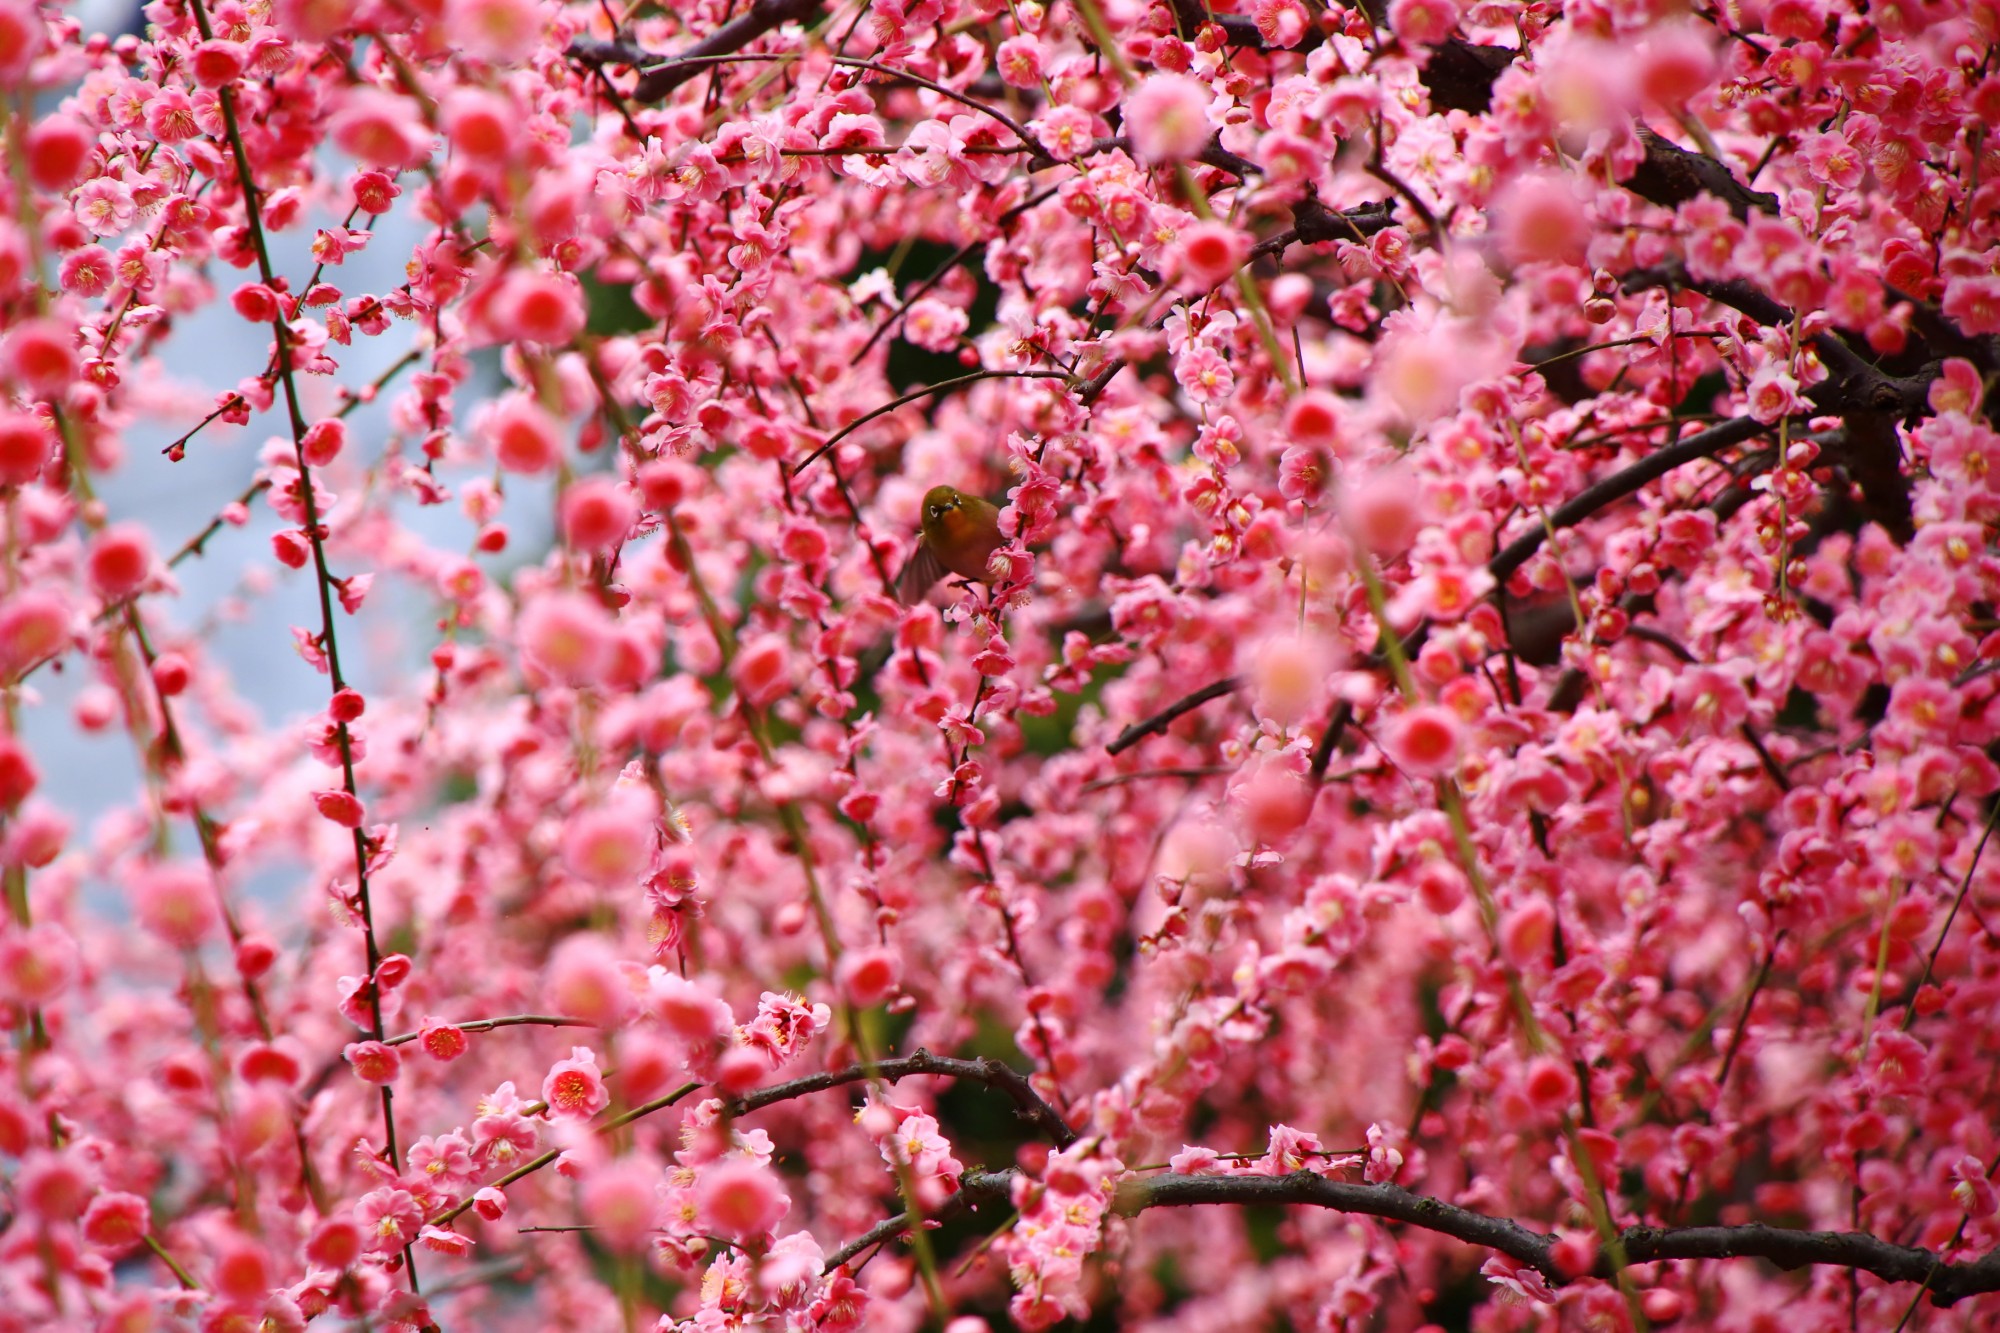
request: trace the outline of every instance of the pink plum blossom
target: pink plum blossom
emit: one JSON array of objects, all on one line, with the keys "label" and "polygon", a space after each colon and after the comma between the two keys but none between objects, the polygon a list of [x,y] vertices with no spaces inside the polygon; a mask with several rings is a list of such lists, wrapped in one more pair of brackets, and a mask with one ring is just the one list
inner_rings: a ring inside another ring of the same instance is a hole
[{"label": "pink plum blossom", "polygon": [[1764,0],[1724,6],[1230,3],[594,6],[535,0],[186,0],[122,35],[55,6],[0,0],[0,72],[14,97],[0,195],[0,1173],[8,1181],[0,1324],[160,1327],[1039,1329],[1057,1326],[1894,1328],[1931,1294],[1952,1328],[1995,1328],[1984,1255],[2000,1246],[1992,1104],[2000,573],[2000,194],[1990,5]]}]

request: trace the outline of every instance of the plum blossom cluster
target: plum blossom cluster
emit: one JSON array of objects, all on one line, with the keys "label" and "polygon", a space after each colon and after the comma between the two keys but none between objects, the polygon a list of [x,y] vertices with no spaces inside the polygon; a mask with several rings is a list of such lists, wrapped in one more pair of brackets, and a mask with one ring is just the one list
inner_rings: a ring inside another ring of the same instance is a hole
[{"label": "plum blossom cluster", "polygon": [[[1306,4],[1298,0],[767,0],[625,7],[550,0],[150,0],[132,33],[99,32],[54,0],[0,2],[0,1018],[0,1326],[82,1328],[1047,1329],[1069,1318],[1136,1328],[2000,1328],[1997,1126],[2000,764],[2000,9],[1990,0]],[[1002,506],[988,575],[899,599],[927,489],[944,483]],[[270,711],[250,677],[314,701],[303,716]]]}]

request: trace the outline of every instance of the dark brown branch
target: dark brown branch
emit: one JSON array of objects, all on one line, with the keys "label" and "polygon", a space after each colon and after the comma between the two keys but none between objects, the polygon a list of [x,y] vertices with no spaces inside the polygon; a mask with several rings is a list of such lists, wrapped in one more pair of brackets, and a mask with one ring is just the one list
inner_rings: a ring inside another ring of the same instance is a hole
[{"label": "dark brown branch", "polygon": [[1233,47],[1262,52],[1285,49],[1304,54],[1324,43],[1324,35],[1315,25],[1308,25],[1297,44],[1289,48],[1273,48],[1265,42],[1252,17],[1239,14],[1212,15],[1203,0],[1171,0],[1181,37],[1190,42],[1194,41],[1203,27],[1212,25],[1219,29],[1226,44]]},{"label": "dark brown branch", "polygon": [[[929,292],[955,268],[984,252],[985,241],[973,240],[965,243],[934,270],[932,274],[904,296],[895,310],[876,327],[861,348],[850,360],[850,366],[857,365],[896,322],[902,318],[913,304]],[[1049,189],[1038,193],[1003,213],[995,225],[1003,229],[1024,214],[1057,195],[1059,190]]]},{"label": "dark brown branch", "polygon": [[1383,155],[1379,123],[1376,130],[1377,137],[1374,154],[1364,168],[1370,174],[1391,187],[1410,207],[1433,237],[1442,236],[1442,230],[1433,212],[1419,195],[1389,167]]},{"label": "dark brown branch", "polygon": [[1315,789],[1323,779],[1332,756],[1353,716],[1353,705],[1350,700],[1341,699],[1336,704],[1311,755],[1309,774]]},{"label": "dark brown branch", "polygon": [[1739,220],[1747,219],[1753,209],[1777,215],[1781,205],[1776,195],[1750,189],[1737,180],[1724,164],[1699,152],[1683,149],[1642,125],[1637,130],[1646,156],[1632,175],[1620,183],[1649,202],[1671,208],[1707,193],[1722,201]]},{"label": "dark brown branch", "polygon": [[909,1056],[879,1061],[871,1066],[858,1065],[806,1076],[756,1090],[730,1103],[734,1114],[745,1114],[767,1106],[843,1086],[877,1079],[891,1083],[906,1077],[927,1075],[963,1079],[1000,1091],[1014,1103],[1016,1117],[1035,1126],[1059,1148],[1071,1145],[1077,1136],[1060,1114],[1037,1094],[1027,1077],[1001,1061],[989,1058],[967,1059],[937,1056],[921,1048]]},{"label": "dark brown branch", "polygon": [[[657,102],[702,73],[706,67],[696,62],[702,58],[737,52],[789,21],[804,21],[821,10],[820,0],[753,0],[748,10],[661,64],[654,64],[643,73],[633,88],[633,99],[648,104]],[[654,57],[642,56],[642,61],[650,62]]]},{"label": "dark brown branch", "polygon": [[1123,358],[1114,358],[1092,376],[1078,384],[1077,389],[1079,401],[1085,407],[1092,405],[1103,393],[1112,379],[1127,366]]},{"label": "dark brown branch", "polygon": [[1923,1283],[1935,1268],[1937,1276],[1930,1283],[1933,1304],[1943,1309],[1967,1297],[2000,1290],[2000,1250],[1964,1264],[1941,1264],[1931,1252],[1916,1247],[1900,1246],[1860,1232],[1803,1232],[1754,1223],[1736,1227],[1720,1226],[1672,1228],[1630,1227],[1621,1236],[1629,1263],[1672,1259],[1761,1258],[1786,1271],[1817,1264],[1866,1271],[1886,1281]]},{"label": "dark brown branch", "polygon": [[[1306,1205],[1399,1222],[1501,1253],[1541,1273],[1554,1286],[1568,1281],[1552,1257],[1554,1238],[1509,1219],[1474,1212],[1394,1185],[1339,1182],[1301,1171],[1284,1176],[1159,1176],[1126,1182],[1118,1188],[1113,1208],[1128,1217],[1152,1208],[1209,1205]],[[1942,1263],[1931,1252],[1856,1232],[1801,1231],[1756,1224],[1669,1228],[1642,1226],[1625,1227],[1619,1238],[1628,1264],[1678,1259],[1760,1258],[1786,1270],[1821,1264],[1867,1272],[1891,1283],[1930,1283],[1931,1301],[1941,1309],[1967,1297],[2000,1290],[2000,1250],[1962,1265]],[[988,1172],[975,1170],[964,1172],[957,1197],[967,1205],[1010,1200],[1016,1171]],[[1601,1261],[1596,1276],[1609,1276],[1610,1269]],[[901,1229],[885,1223],[874,1231]]]},{"label": "dark brown branch", "polygon": [[1164,778],[1194,780],[1237,772],[1234,767],[1223,765],[1142,769],[1128,773],[1122,773],[1085,783],[1079,790],[1086,794],[1133,782]]},{"label": "dark brown branch", "polygon": [[1393,207],[1385,201],[1374,202],[1339,211],[1329,210],[1311,193],[1293,207],[1294,225],[1257,243],[1248,254],[1251,259],[1267,256],[1282,257],[1283,251],[1293,244],[1316,244],[1340,240],[1362,241],[1394,225]]},{"label": "dark brown branch", "polygon": [[1910,306],[1912,327],[1938,355],[1962,357],[1971,361],[1982,371],[1989,372],[2000,366],[2000,336],[1990,335],[1968,336],[1933,304],[1885,282],[1884,289],[1890,300]]},{"label": "dark brown branch", "polygon": [[1512,48],[1476,44],[1454,37],[1434,49],[1420,75],[1420,81],[1429,93],[1433,111],[1461,110],[1476,115],[1485,113],[1490,107],[1493,86],[1499,76],[1520,53]]},{"label": "dark brown branch", "polygon": [[[825,1257],[821,1270],[824,1275],[852,1261],[863,1252],[901,1237],[908,1229],[909,1216],[907,1212],[899,1212],[881,1221],[854,1239],[839,1246]],[[938,1220],[961,1209],[962,1193],[947,1201],[941,1210]]]},{"label": "dark brown branch", "polygon": [[[1804,395],[1820,413],[1843,416],[1845,429],[1836,447],[1828,448],[1828,460],[1844,467],[1861,489],[1861,517],[1879,523],[1901,543],[1914,533],[1908,480],[1905,475],[1896,422],[1928,414],[1928,391],[1941,370],[1941,362],[1932,361],[1913,376],[1893,377],[1874,367],[1836,331],[1815,334],[1809,341],[1830,372],[1829,378],[1806,389]],[[1685,287],[1772,328],[1795,323],[1794,313],[1749,282],[1693,280],[1677,262],[1628,272],[1620,285],[1628,292],[1651,286]]]},{"label": "dark brown branch", "polygon": [[1243,683],[1242,678],[1232,676],[1215,681],[1195,691],[1164,710],[1128,727],[1106,747],[1107,754],[1116,755],[1150,736],[1162,733],[1177,719],[1213,700],[1235,692]]},{"label": "dark brown branch", "polygon": [[[1621,289],[1627,293],[1655,287],[1679,288],[1692,291],[1737,311],[1766,326],[1776,328],[1792,324],[1794,312],[1745,280],[1715,281],[1694,279],[1677,260],[1664,264],[1633,270],[1621,278]],[[1811,340],[1822,361],[1842,379],[1888,380],[1842,340],[1831,333],[1821,333]],[[1830,411],[1841,404],[1824,404]]]},{"label": "dark brown branch", "polygon": [[1305,1171],[1282,1176],[1211,1176],[1163,1175],[1121,1185],[1113,1207],[1127,1217],[1153,1207],[1217,1204],[1304,1204],[1402,1222],[1503,1253],[1544,1272],[1554,1282],[1562,1279],[1549,1254],[1553,1238],[1530,1230],[1513,1220],[1495,1218],[1411,1192],[1393,1184],[1373,1184],[1333,1181]]},{"label": "dark brown branch", "polygon": [[1880,524],[1900,545],[1915,536],[1909,476],[1905,475],[1901,439],[1896,428],[1898,420],[1908,414],[1903,386],[1911,381],[1892,380],[1871,369],[1868,373],[1877,383],[1862,382],[1854,385],[1860,392],[1887,404],[1887,409],[1857,406],[1846,408],[1838,447],[1827,451],[1829,457],[1860,489],[1859,515],[1862,519]]},{"label": "dark brown branch", "polygon": [[[1520,54],[1511,48],[1479,45],[1454,36],[1433,50],[1419,77],[1436,111],[1458,109],[1477,114],[1488,110],[1493,85],[1500,73]],[[1251,16],[1239,14],[1211,15],[1202,0],[1171,0],[1182,38],[1193,42],[1204,26],[1215,26],[1228,46],[1265,53],[1284,50],[1303,55],[1322,44],[1326,35],[1315,25],[1309,25],[1292,48],[1275,48],[1266,43]],[[1382,17],[1370,6],[1370,17],[1379,23]]]},{"label": "dark brown branch", "polygon": [[567,57],[594,69],[607,65],[644,65],[662,58],[645,50],[629,39],[621,37],[608,40],[580,37],[572,40],[564,52]]},{"label": "dark brown branch", "polygon": [[[902,1212],[885,1219],[854,1239],[843,1244],[827,1255],[823,1262],[822,1273],[830,1273],[836,1268],[849,1263],[866,1250],[898,1238],[908,1231],[909,1213]],[[931,1215],[929,1221],[941,1223],[981,1203],[994,1201],[993,1195],[985,1190],[968,1190],[962,1188]]]},{"label": "dark brown branch", "polygon": [[1254,162],[1222,146],[1218,135],[1210,140],[1195,160],[1233,175],[1239,180],[1246,180],[1251,174],[1262,175],[1262,170]]},{"label": "dark brown branch", "polygon": [[1537,524],[1498,553],[1486,566],[1497,584],[1503,584],[1540,549],[1550,528],[1560,529],[1574,526],[1687,462],[1710,456],[1771,428],[1748,417],[1736,418],[1648,456],[1589,487],[1548,515],[1547,524]]},{"label": "dark brown branch", "polygon": [[[1505,585],[1508,579],[1540,549],[1550,528],[1561,529],[1574,526],[1685,463],[1714,454],[1770,429],[1752,418],[1737,418],[1662,450],[1593,485],[1549,514],[1547,524],[1538,524],[1501,550],[1486,566],[1497,585]],[[1106,753],[1117,754],[1150,736],[1159,734],[1185,713],[1241,687],[1241,677],[1230,677],[1211,683],[1167,708],[1126,728],[1108,747]],[[1330,719],[1313,757],[1315,776],[1321,775],[1348,717],[1341,716],[1342,703]],[[1403,641],[1405,655],[1412,654],[1427,630],[1421,624]]]}]

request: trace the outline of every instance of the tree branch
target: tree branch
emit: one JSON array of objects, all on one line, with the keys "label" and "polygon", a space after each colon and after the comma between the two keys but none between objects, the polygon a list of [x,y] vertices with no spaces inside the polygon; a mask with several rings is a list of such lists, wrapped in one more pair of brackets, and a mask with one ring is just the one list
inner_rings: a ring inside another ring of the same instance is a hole
[{"label": "tree branch", "polygon": [[1103,393],[1112,379],[1125,368],[1126,362],[1121,358],[1114,358],[1097,372],[1077,385],[1078,398],[1081,405],[1087,407],[1093,404]]},{"label": "tree branch", "polygon": [[[591,1021],[568,1016],[523,1014],[446,1025],[468,1034],[515,1026],[596,1027],[600,1025]],[[382,1039],[385,1046],[397,1046],[418,1040],[422,1035],[421,1029]]]},{"label": "tree branch", "polygon": [[1724,423],[1650,455],[1591,486],[1549,514],[1547,523],[1532,527],[1489,561],[1487,568],[1497,584],[1503,584],[1541,548],[1549,530],[1571,527],[1687,462],[1706,457],[1761,434],[1771,427],[1745,416]]},{"label": "tree branch", "polygon": [[[705,66],[697,62],[702,58],[738,52],[786,22],[807,20],[821,9],[820,0],[754,0],[747,11],[660,64],[649,63],[658,58],[635,50],[626,44],[571,44],[571,55],[588,60],[587,50],[611,48],[610,59],[636,64],[649,64],[633,88],[633,98],[642,103],[655,103],[703,72]],[[628,58],[637,53],[639,60]]]},{"label": "tree branch", "polygon": [[[1456,109],[1478,114],[1488,110],[1494,80],[1520,54],[1512,48],[1479,45],[1455,36],[1434,47],[1419,76],[1429,94],[1433,108],[1440,111]],[[1323,44],[1326,35],[1317,25],[1309,25],[1294,46],[1278,49],[1265,42],[1252,17],[1240,14],[1211,14],[1202,0],[1171,0],[1182,38],[1192,42],[1204,26],[1215,26],[1228,46],[1264,53],[1283,50],[1302,55]],[[1369,5],[1369,17],[1380,25],[1382,14]]]},{"label": "tree branch", "polygon": [[1069,380],[1071,376],[1060,371],[982,369],[968,374],[911,390],[884,404],[863,414],[845,425],[793,469],[793,477],[800,475],[815,462],[835,448],[841,441],[865,424],[920,399],[981,380],[1015,378]]},{"label": "tree branch", "polygon": [[[888,1217],[854,1239],[843,1244],[827,1255],[822,1266],[822,1273],[830,1273],[836,1268],[848,1263],[864,1251],[897,1238],[909,1229],[909,1213],[901,1212]],[[968,1191],[962,1188],[948,1200],[927,1220],[940,1223],[992,1198],[988,1193]]]},{"label": "tree branch", "polygon": [[805,1076],[751,1092],[731,1103],[732,1113],[743,1114],[777,1103],[855,1083],[876,1079],[893,1082],[906,1077],[926,1075],[963,1079],[987,1086],[1006,1095],[1014,1103],[1016,1117],[1035,1126],[1059,1148],[1073,1144],[1077,1136],[1059,1113],[1036,1093],[1028,1078],[1002,1061],[984,1057],[973,1059],[938,1056],[920,1048],[912,1055]]},{"label": "tree branch", "polygon": [[1501,72],[1519,55],[1514,48],[1480,45],[1454,37],[1434,49],[1418,77],[1427,91],[1434,111],[1460,110],[1476,115],[1485,113],[1490,106],[1493,86]]},{"label": "tree branch", "polygon": [[[1736,418],[1647,457],[1592,486],[1549,514],[1547,525],[1535,525],[1492,558],[1486,567],[1497,585],[1503,585],[1543,544],[1550,529],[1573,527],[1609,505],[1638,491],[1646,484],[1688,462],[1711,455],[1766,431],[1768,427],[1750,418]],[[1232,676],[1212,682],[1161,711],[1128,726],[1106,748],[1107,754],[1118,754],[1150,736],[1160,734],[1178,718],[1216,698],[1235,692],[1244,683],[1242,677]],[[1335,744],[1351,715],[1351,706],[1341,703],[1314,750],[1312,770],[1315,778],[1322,776]],[[1427,631],[1427,624],[1420,624],[1403,642],[1405,654],[1413,653]]]},{"label": "tree branch", "polygon": [[[1621,290],[1628,293],[1655,287],[1679,288],[1696,292],[1711,300],[1735,310],[1768,327],[1782,327],[1793,323],[1795,312],[1745,280],[1715,281],[1693,278],[1679,261],[1670,262],[1630,271],[1621,280]],[[1824,363],[1842,379],[1889,380],[1843,341],[1829,332],[1815,335],[1810,341]],[[1839,404],[1827,404],[1829,411]]]},{"label": "tree branch", "polygon": [[[1469,1210],[1393,1185],[1333,1181],[1304,1171],[1282,1176],[1161,1176],[1127,1181],[1118,1188],[1113,1208],[1128,1217],[1153,1208],[1210,1205],[1306,1205],[1398,1222],[1498,1252],[1536,1270],[1556,1286],[1569,1280],[1551,1257],[1555,1238],[1514,1221]],[[1739,1226],[1663,1227],[1631,1226],[1619,1233],[1628,1264],[1678,1259],[1760,1258],[1787,1270],[1818,1264],[1867,1272],[1891,1283],[1928,1283],[1932,1302],[1941,1309],[1967,1297],[2000,1290],[2000,1250],[1965,1264],[1942,1263],[1932,1252],[1856,1232],[1799,1231],[1756,1223]],[[996,1172],[966,1171],[955,1199],[967,1206],[1011,1198],[1016,1170]],[[893,1218],[868,1232],[872,1244],[901,1229]],[[1609,1267],[1601,1261],[1595,1276],[1609,1276]]]},{"label": "tree branch", "polygon": [[1241,677],[1230,676],[1202,687],[1164,710],[1128,727],[1106,746],[1106,754],[1117,755],[1147,737],[1164,732],[1175,720],[1211,701],[1234,692],[1244,683]]},{"label": "tree branch", "polygon": [[1293,207],[1294,225],[1257,243],[1249,252],[1249,258],[1254,259],[1267,255],[1281,257],[1285,249],[1294,244],[1316,244],[1340,240],[1362,241],[1394,225],[1393,206],[1386,201],[1373,202],[1338,211],[1327,209],[1314,194],[1309,193]]},{"label": "tree branch", "polygon": [[1679,147],[1642,124],[1637,131],[1646,153],[1641,165],[1620,184],[1646,200],[1665,207],[1674,207],[1707,193],[1724,202],[1739,220],[1747,220],[1752,208],[1776,215],[1782,206],[1776,194],[1752,190],[1737,180],[1724,164],[1708,156]]},{"label": "tree branch", "polygon": [[[1836,457],[1861,486],[1863,517],[1880,523],[1899,541],[1907,541],[1913,533],[1909,480],[1905,475],[1895,422],[1928,414],[1928,390],[1942,370],[1942,362],[1932,359],[1913,376],[1897,377],[1884,373],[1834,331],[1813,335],[1810,343],[1831,373],[1827,379],[1806,389],[1804,395],[1820,413],[1843,416],[1845,427]],[[1747,281],[1705,281],[1691,278],[1677,261],[1629,272],[1620,283],[1626,292],[1654,286],[1685,287],[1772,328],[1794,323],[1795,313]]]}]

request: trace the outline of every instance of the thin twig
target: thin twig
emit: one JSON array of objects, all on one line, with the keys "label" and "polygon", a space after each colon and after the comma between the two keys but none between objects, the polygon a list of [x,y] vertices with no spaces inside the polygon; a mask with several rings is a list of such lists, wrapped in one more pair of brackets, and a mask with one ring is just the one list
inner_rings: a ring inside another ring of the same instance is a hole
[{"label": "thin twig", "polygon": [[1228,766],[1213,765],[1190,767],[1145,769],[1098,779],[1085,784],[1079,789],[1081,793],[1090,793],[1133,782],[1158,778],[1176,778],[1192,780],[1231,773],[1237,770]]},{"label": "thin twig", "polygon": [[931,385],[911,390],[893,400],[862,415],[842,428],[792,470],[795,477],[801,474],[815,462],[833,449],[844,439],[865,424],[920,399],[938,394],[954,388],[984,380],[1004,378],[1023,378],[1067,380],[1071,378],[1067,373],[1058,371],[1015,370],[982,370]]},{"label": "thin twig", "polygon": [[1956,916],[1966,901],[1976,871],[2000,820],[2000,802],[1996,802],[1987,820],[1983,831],[1946,919],[1940,929],[1938,937],[1929,953],[1922,973],[1910,990],[1901,1027],[1906,1031],[1916,1014],[1915,1003],[1916,997],[1929,982],[1937,959],[1954,924]]},{"label": "thin twig", "polygon": [[[581,1027],[597,1027],[595,1023],[583,1019],[562,1016],[523,1014],[446,1025],[466,1033],[482,1032],[500,1028],[519,1026]],[[417,1040],[424,1034],[419,1030],[384,1039],[383,1045],[396,1046]]]},{"label": "thin twig", "polygon": [[1244,683],[1242,677],[1230,676],[1206,685],[1152,716],[1129,726],[1106,746],[1106,753],[1115,756],[1150,736],[1162,733],[1177,719],[1213,700],[1235,692]]}]

